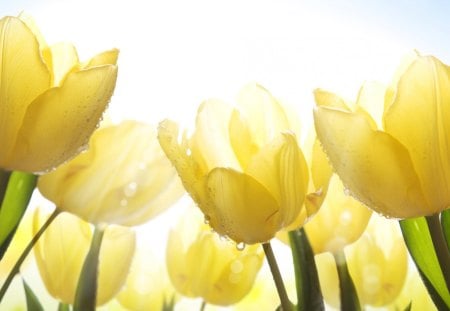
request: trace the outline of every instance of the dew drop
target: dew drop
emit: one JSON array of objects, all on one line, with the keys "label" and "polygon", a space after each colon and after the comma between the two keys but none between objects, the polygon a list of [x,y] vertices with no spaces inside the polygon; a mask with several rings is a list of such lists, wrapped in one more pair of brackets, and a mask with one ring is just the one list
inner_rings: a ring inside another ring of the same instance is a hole
[{"label": "dew drop", "polygon": [[132,197],[136,194],[137,190],[137,186],[138,186],[136,182],[132,182],[125,186],[123,191],[125,196],[128,197]]},{"label": "dew drop", "polygon": [[236,274],[240,273],[244,270],[244,266],[242,262],[241,261],[237,259],[232,262],[230,268],[232,272]]},{"label": "dew drop", "polygon": [[243,251],[245,249],[246,245],[244,242],[240,242],[236,244],[236,249],[239,251]]},{"label": "dew drop", "polygon": [[210,222],[210,216],[209,215],[205,215],[204,218],[204,223],[208,225]]},{"label": "dew drop", "polygon": [[342,213],[340,217],[340,223],[343,225],[347,225],[351,223],[352,218],[352,214],[351,212],[347,210]]},{"label": "dew drop", "polygon": [[345,188],[344,191],[344,195],[349,196],[351,195],[351,191],[347,188]]},{"label": "dew drop", "polygon": [[225,235],[220,234],[219,237],[220,240],[224,242],[228,241],[230,239]]}]

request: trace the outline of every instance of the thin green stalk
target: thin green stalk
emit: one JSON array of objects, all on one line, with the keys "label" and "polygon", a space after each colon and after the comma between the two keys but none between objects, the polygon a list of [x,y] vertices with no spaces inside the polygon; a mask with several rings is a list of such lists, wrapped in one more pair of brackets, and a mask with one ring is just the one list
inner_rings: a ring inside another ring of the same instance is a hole
[{"label": "thin green stalk", "polygon": [[275,258],[270,242],[267,242],[262,244],[266,257],[268,263],[275,283],[280,300],[282,309],[284,311],[291,311],[291,303],[289,299],[283,282],[282,277]]},{"label": "thin green stalk", "polygon": [[74,311],[94,311],[96,306],[97,290],[98,286],[98,260],[103,237],[106,227],[102,226],[96,226],[89,251],[84,262],[78,283],[73,308]]},{"label": "thin green stalk", "polygon": [[350,311],[360,311],[361,307],[353,281],[351,278],[347,265],[344,251],[342,250],[333,254],[335,261],[337,269],[339,281],[340,293],[341,310]]},{"label": "thin green stalk", "polygon": [[12,269],[8,275],[5,281],[0,290],[0,303],[3,298],[13,279],[18,272],[19,274],[20,267],[38,240],[60,212],[57,208],[46,221],[39,230],[33,237],[27,246],[24,250]]},{"label": "thin green stalk", "polygon": [[3,200],[3,198],[5,194],[11,172],[5,171],[1,169],[0,170],[0,204]]},{"label": "thin green stalk", "polygon": [[206,306],[206,302],[207,301],[203,300],[200,307],[199,311],[204,311]]},{"label": "thin green stalk", "polygon": [[431,237],[436,253],[442,272],[444,278],[448,289],[450,292],[450,250],[448,249],[446,240],[440,223],[439,214],[434,215],[425,217],[428,225]]}]

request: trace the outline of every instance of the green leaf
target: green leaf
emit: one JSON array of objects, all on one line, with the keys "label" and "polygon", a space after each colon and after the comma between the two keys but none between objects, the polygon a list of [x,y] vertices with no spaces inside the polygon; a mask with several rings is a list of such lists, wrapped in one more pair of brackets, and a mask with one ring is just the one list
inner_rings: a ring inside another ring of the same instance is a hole
[{"label": "green leaf", "polygon": [[412,307],[412,301],[405,307],[404,311],[411,311]]},{"label": "green leaf", "polygon": [[104,229],[96,227],[94,233],[89,251],[85,259],[79,279],[77,287],[73,309],[75,311],[95,311],[97,294],[98,272],[99,255],[104,232]]},{"label": "green leaf", "polygon": [[172,311],[174,310],[175,302],[175,297],[173,294],[172,296],[168,301],[165,297],[163,304],[162,311]]},{"label": "green leaf", "polygon": [[447,244],[447,245],[450,250],[450,209],[448,209],[441,213],[441,223],[445,237]]},{"label": "green leaf", "polygon": [[26,280],[22,279],[25,292],[27,306],[27,310],[30,311],[42,311],[44,310],[38,299],[32,290],[25,281]]},{"label": "green leaf", "polygon": [[296,283],[297,297],[297,310],[302,311],[309,311],[324,310],[324,304],[319,281],[317,269],[314,258],[314,254],[311,247],[305,231],[302,228],[297,230],[289,232],[289,236],[294,266]]},{"label": "green leaf", "polygon": [[29,173],[15,171],[10,176],[0,209],[0,260],[6,251],[13,236],[28,205],[37,182],[37,176]]},{"label": "green leaf", "polygon": [[71,306],[68,304],[67,304],[60,302],[58,306],[58,307],[57,311],[71,311]]},{"label": "green leaf", "polygon": [[337,269],[339,281],[340,293],[341,310],[352,311],[360,311],[361,307],[356,290],[355,286],[352,279],[348,269],[344,251],[341,251],[335,254],[333,253]]},{"label": "green leaf", "polygon": [[409,252],[419,271],[426,287],[430,295],[437,307],[445,303],[444,310],[450,308],[450,294],[447,288],[433,244],[427,222],[423,216],[419,218],[415,218],[402,220],[399,222],[401,227],[402,233]]}]

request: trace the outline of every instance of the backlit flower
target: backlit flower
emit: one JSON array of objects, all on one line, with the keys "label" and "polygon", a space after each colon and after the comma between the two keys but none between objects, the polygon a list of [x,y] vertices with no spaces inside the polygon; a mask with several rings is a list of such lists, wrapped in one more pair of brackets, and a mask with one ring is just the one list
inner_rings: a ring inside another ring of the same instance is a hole
[{"label": "backlit flower", "polygon": [[355,197],[376,211],[390,217],[405,218],[432,215],[448,208],[450,203],[450,68],[432,56],[417,56],[401,68],[391,87],[385,88],[367,84],[362,87],[358,97],[356,109],[350,109],[346,103],[335,95],[318,90],[316,94],[317,107],[314,113],[317,134],[333,166],[345,185]]},{"label": "backlit flower", "polygon": [[98,124],[114,90],[117,74],[117,49],[101,53],[85,63],[80,63],[74,47],[68,44],[47,45],[32,22],[28,18],[26,23],[19,18],[7,16],[0,20],[0,53],[1,57],[0,106],[0,168],[8,170],[18,170],[30,172],[40,172],[47,171],[59,165],[75,155],[86,146],[90,136]]},{"label": "backlit flower", "polygon": [[[85,258],[90,246],[92,234],[91,226],[77,217],[66,213],[60,213],[34,246],[34,253],[41,277],[48,291],[53,297],[66,304],[73,304],[79,277]],[[135,248],[135,233],[125,227],[109,226],[105,232],[102,242],[99,259],[99,267],[97,301],[97,305],[101,305],[107,302],[117,294],[124,283],[132,260]],[[44,222],[43,215],[37,210],[34,216],[33,230],[36,233]]]},{"label": "backlit flower", "polygon": [[144,223],[166,209],[183,194],[183,189],[174,169],[163,153],[156,138],[156,130],[151,126],[133,121],[126,121],[119,125],[111,126],[97,130],[93,135],[90,142],[90,149],[51,172],[40,177],[38,183],[38,187],[41,193],[61,210],[67,211],[77,215],[90,223],[111,223],[130,226]]},{"label": "backlit flower", "polygon": [[258,85],[249,85],[239,93],[236,109],[218,100],[209,100],[203,103],[198,110],[195,131],[189,139],[185,135],[179,140],[179,128],[173,121],[165,120],[160,124],[158,135],[161,146],[177,170],[186,189],[202,211],[212,228],[221,235],[227,236],[239,243],[250,244],[269,241],[279,230],[294,225],[301,226],[307,218],[316,212],[318,207],[313,204],[304,204],[309,187],[309,170],[296,136],[291,130],[297,126],[292,125],[286,112],[278,101],[266,90]]}]

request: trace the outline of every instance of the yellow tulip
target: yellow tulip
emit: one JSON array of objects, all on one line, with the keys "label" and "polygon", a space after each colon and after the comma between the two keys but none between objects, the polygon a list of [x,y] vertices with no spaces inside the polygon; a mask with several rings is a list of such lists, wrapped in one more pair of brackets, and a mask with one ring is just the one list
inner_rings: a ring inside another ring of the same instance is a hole
[{"label": "yellow tulip", "polygon": [[79,63],[75,48],[68,44],[60,44],[53,46],[47,46],[30,21],[26,23],[19,18],[7,16],[0,20],[0,53],[1,57],[0,106],[0,145],[2,149],[0,153],[0,168],[8,170],[18,170],[30,172],[42,172],[50,170],[72,157],[85,147],[90,136],[97,126],[114,90],[117,74],[116,62],[119,50],[112,50],[99,54],[85,64]]},{"label": "yellow tulip", "polygon": [[[55,219],[35,245],[34,250],[37,265],[42,279],[48,291],[53,297],[66,304],[73,304],[79,277],[83,263],[90,246],[92,231],[90,225],[77,217],[66,213],[60,213]],[[102,242],[99,259],[99,267],[97,301],[98,306],[107,302],[119,292],[126,279],[135,249],[135,233],[126,227],[108,226],[105,232]],[[33,229],[36,234],[44,221],[43,215],[37,210],[34,216]]]},{"label": "yellow tulip", "polygon": [[309,183],[309,174],[306,162],[286,113],[278,101],[266,90],[258,85],[248,85],[239,93],[236,109],[218,100],[208,100],[201,105],[197,113],[196,130],[189,139],[185,135],[179,140],[179,130],[176,123],[166,120],[160,124],[158,135],[161,146],[177,170],[186,189],[204,214],[211,227],[221,235],[227,236],[238,243],[250,244],[269,241],[279,230],[289,227],[301,217],[300,227],[318,208],[314,205],[304,205]]},{"label": "yellow tulip", "polygon": [[346,246],[356,241],[365,230],[371,215],[371,210],[347,194],[341,182],[335,174],[331,179],[327,194],[323,203],[319,211],[310,222],[305,225],[305,229],[310,243],[313,249],[315,254],[326,252],[336,253],[342,250]]},{"label": "yellow tulip", "polygon": [[[348,246],[345,250],[349,272],[354,282],[359,299],[362,305],[369,305],[375,307],[387,306],[395,300],[399,295],[405,283],[408,266],[407,253],[398,224],[392,220],[387,220],[375,214],[372,216],[366,231],[358,241]],[[339,284],[337,272],[332,255],[325,253],[316,256],[316,260],[322,292],[325,299],[331,306],[339,308]]]},{"label": "yellow tulip", "polygon": [[202,223],[201,216],[197,213],[194,217],[185,217],[179,225],[169,233],[166,255],[168,273],[174,287],[182,294],[188,297],[200,297],[209,304],[224,305],[230,305],[239,301],[251,290],[257,274],[262,265],[264,257],[260,245],[253,245],[247,246],[243,249],[238,249],[234,243],[220,238],[216,233],[212,232],[207,225]]},{"label": "yellow tulip", "polygon": [[109,223],[130,226],[141,224],[163,211],[178,199],[183,193],[183,189],[174,169],[163,153],[156,138],[156,130],[151,126],[133,121],[127,121],[117,125],[100,129],[93,134],[90,143],[90,149],[51,172],[39,178],[38,187],[41,193],[61,210],[75,214],[92,224]]},{"label": "yellow tulip", "polygon": [[[407,65],[402,67],[390,88],[375,88],[370,85],[363,86],[358,97],[356,110],[349,109],[343,100],[332,94],[316,90],[316,101],[318,105],[314,113],[317,134],[333,166],[345,185],[355,197],[376,211],[389,217],[406,218],[431,215],[447,209],[450,205],[450,133],[450,110],[448,109],[450,100],[450,68],[432,56],[417,56]],[[371,118],[367,110],[375,119]]]}]

